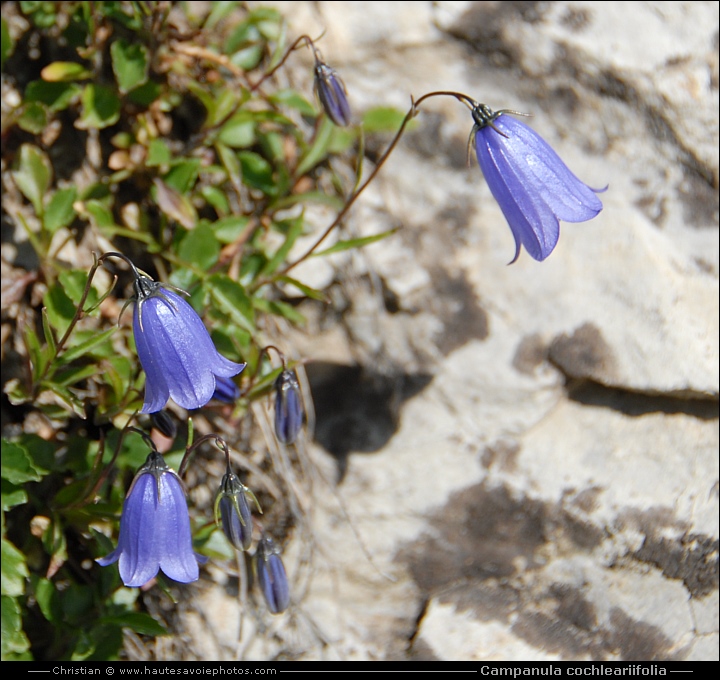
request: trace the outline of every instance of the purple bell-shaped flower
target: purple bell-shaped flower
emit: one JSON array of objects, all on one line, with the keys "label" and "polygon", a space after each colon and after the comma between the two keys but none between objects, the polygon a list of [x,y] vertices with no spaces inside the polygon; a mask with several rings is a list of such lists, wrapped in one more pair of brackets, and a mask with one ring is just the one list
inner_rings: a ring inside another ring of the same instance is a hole
[{"label": "purple bell-shaped flower", "polygon": [[138,274],[134,283],[136,301],[133,322],[134,335],[139,358],[146,375],[145,396],[142,413],[151,413],[161,410],[170,398],[185,409],[198,409],[209,402],[216,390],[218,378],[229,378],[241,372],[246,364],[238,364],[222,357],[216,349],[208,332],[197,313],[182,297],[147,277]]},{"label": "purple bell-shaped flower", "polygon": [[473,130],[478,161],[492,194],[498,203],[510,227],[516,242],[516,251],[512,262],[518,259],[522,245],[534,259],[541,261],[548,257],[556,245],[559,237],[559,221],[580,222],[592,219],[602,210],[602,203],[596,194],[604,190],[592,189],[576,177],[548,144],[534,130],[509,115],[516,112],[502,110],[494,112],[487,106],[466,98],[466,103],[470,106],[475,124]]},{"label": "purple bell-shaped flower", "polygon": [[117,548],[108,555],[96,560],[103,567],[118,561],[121,579],[126,586],[133,587],[143,586],[162,570],[165,575],[178,582],[187,583],[197,580],[199,576],[198,562],[204,563],[206,558],[193,552],[189,514],[183,484],[175,472],[168,467],[160,453],[153,451],[135,477],[124,502],[120,523],[120,532]]}]

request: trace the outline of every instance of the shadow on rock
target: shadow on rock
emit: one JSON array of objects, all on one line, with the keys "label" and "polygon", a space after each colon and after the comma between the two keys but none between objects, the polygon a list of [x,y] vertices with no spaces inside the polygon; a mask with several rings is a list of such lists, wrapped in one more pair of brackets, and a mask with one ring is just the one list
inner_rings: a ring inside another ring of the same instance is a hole
[{"label": "shadow on rock", "polygon": [[352,453],[372,453],[382,448],[396,432],[400,412],[405,401],[422,391],[433,380],[430,374],[407,374],[383,375],[362,367],[322,362],[315,362],[307,365],[306,369],[313,397],[316,416],[314,439],[338,461],[338,481],[342,480],[346,472],[348,456]]}]

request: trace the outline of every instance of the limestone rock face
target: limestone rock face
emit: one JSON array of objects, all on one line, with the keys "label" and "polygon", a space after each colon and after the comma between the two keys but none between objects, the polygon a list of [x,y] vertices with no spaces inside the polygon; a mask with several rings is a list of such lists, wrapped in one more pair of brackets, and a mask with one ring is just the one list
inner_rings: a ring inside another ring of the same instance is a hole
[{"label": "limestone rock face", "polygon": [[[311,532],[318,548],[306,594],[285,621],[273,620],[274,643],[264,633],[245,650],[251,657],[284,653],[306,659],[641,660],[718,658],[718,19],[716,3],[280,2],[293,35],[321,33],[323,55],[342,74],[356,115],[379,103],[407,109],[411,98],[435,90],[461,91],[493,107],[531,112],[530,125],[546,139],[579,177],[593,187],[608,186],[601,215],[583,224],[562,224],[558,248],[541,264],[523,253],[512,267],[513,237],[477,166],[466,167],[465,148],[473,122],[466,108],[450,98],[429,99],[381,173],[351,211],[345,228],[363,236],[400,226],[396,235],[313,271],[312,261],[296,271],[297,278],[323,277],[334,285],[337,319],[310,307],[311,331],[292,340],[305,358],[316,409],[315,437],[307,451],[332,484],[315,487]],[[214,600],[206,608],[225,621],[222,604]],[[377,152],[390,140],[367,140]]]}]

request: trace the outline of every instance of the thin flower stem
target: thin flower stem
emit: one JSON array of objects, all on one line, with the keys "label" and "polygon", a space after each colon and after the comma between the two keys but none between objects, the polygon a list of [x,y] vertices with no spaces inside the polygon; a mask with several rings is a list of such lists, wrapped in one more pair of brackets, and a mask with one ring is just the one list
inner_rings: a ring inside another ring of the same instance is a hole
[{"label": "thin flower stem", "polygon": [[267,345],[261,350],[260,355],[264,353],[269,354],[268,350],[274,350],[278,355],[280,359],[282,364],[283,370],[285,370],[287,365],[285,356],[283,352],[273,345]]},{"label": "thin flower stem", "polygon": [[[331,224],[325,230],[319,239],[301,256],[296,261],[291,263],[282,270],[274,275],[272,280],[276,280],[285,275],[292,269],[312,255],[313,253],[342,220],[358,198],[379,172],[399,141],[403,134],[407,125],[410,121],[417,113],[417,104],[411,97],[411,106],[404,118],[398,131],[388,147],[366,180],[350,197],[342,209]],[[424,95],[419,101],[427,98],[433,94],[429,95]],[[263,284],[268,282],[262,282],[256,285],[256,288]]]},{"label": "thin flower stem", "polygon": [[282,364],[282,371],[287,370],[287,361],[283,352],[273,345],[268,345],[263,347],[258,354],[258,360],[253,373],[250,377],[247,385],[241,395],[244,397],[251,391],[257,379],[260,372],[262,355],[267,354],[269,359],[269,354],[268,350],[272,349],[277,353]]},{"label": "thin flower stem", "polygon": [[90,292],[92,281],[97,270],[102,263],[102,257],[98,259],[93,252],[94,263],[88,275],[88,278],[82,296],[71,321],[62,337],[55,346],[55,354],[52,360],[48,362],[44,369],[42,374],[37,380],[36,385],[38,385],[46,378],[51,367],[60,354],[75,327],[84,314],[84,305]]},{"label": "thin flower stem", "polygon": [[314,49],[314,42],[308,35],[302,35],[295,40],[279,62],[269,71],[263,75],[257,83],[253,84],[249,83],[251,92],[254,92],[263,82],[269,78],[282,67],[289,57],[291,53],[297,49],[302,41],[309,45]]},{"label": "thin flower stem", "polygon": [[130,417],[121,432],[115,450],[111,459],[93,483],[94,476],[102,461],[105,439],[102,430],[98,453],[89,478],[89,485],[88,490],[81,495],[78,501],[76,501],[67,506],[66,509],[81,507],[87,504],[97,493],[100,487],[107,477],[119,455],[125,436],[129,431],[134,431],[141,435],[145,440],[150,442],[152,449],[156,451],[155,445],[149,437],[142,431],[137,428],[131,427],[130,424],[138,414],[136,410]]},{"label": "thin flower stem", "polygon": [[230,466],[230,459],[229,450],[227,444],[223,438],[216,434],[210,433],[203,436],[196,440],[192,445],[187,448],[178,471],[178,476],[182,478],[189,464],[190,458],[196,449],[204,442],[210,440],[214,440],[217,445],[225,454],[228,471],[231,471]]}]

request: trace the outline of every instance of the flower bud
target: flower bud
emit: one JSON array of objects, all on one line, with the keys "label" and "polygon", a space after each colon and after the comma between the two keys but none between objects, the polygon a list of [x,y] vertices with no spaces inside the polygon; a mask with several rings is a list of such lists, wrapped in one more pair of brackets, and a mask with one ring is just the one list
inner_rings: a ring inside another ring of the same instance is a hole
[{"label": "flower bud", "polygon": [[294,443],[303,423],[303,412],[299,384],[295,372],[290,370],[283,370],[275,382],[275,430],[278,440],[284,444],[290,444]]},{"label": "flower bud", "polygon": [[216,376],[216,381],[215,390],[213,394],[213,398],[219,401],[230,404],[234,404],[240,396],[241,391],[237,384],[230,378],[220,376]]},{"label": "flower bud", "polygon": [[279,614],[285,611],[289,605],[290,598],[287,577],[279,549],[269,536],[263,535],[259,543],[253,559],[253,565],[255,576],[271,614]]},{"label": "flower bud", "polygon": [[216,496],[214,509],[216,521],[220,524],[225,535],[232,545],[238,550],[246,550],[251,546],[253,524],[247,496],[254,502],[259,512],[262,512],[255,496],[232,472],[228,471],[223,477],[221,484]]},{"label": "flower bud", "polygon": [[315,50],[315,64],[314,68],[316,93],[325,112],[335,125],[343,127],[348,126],[351,121],[351,113],[347,98],[347,94],[344,84],[335,71],[322,61],[317,50]]}]

